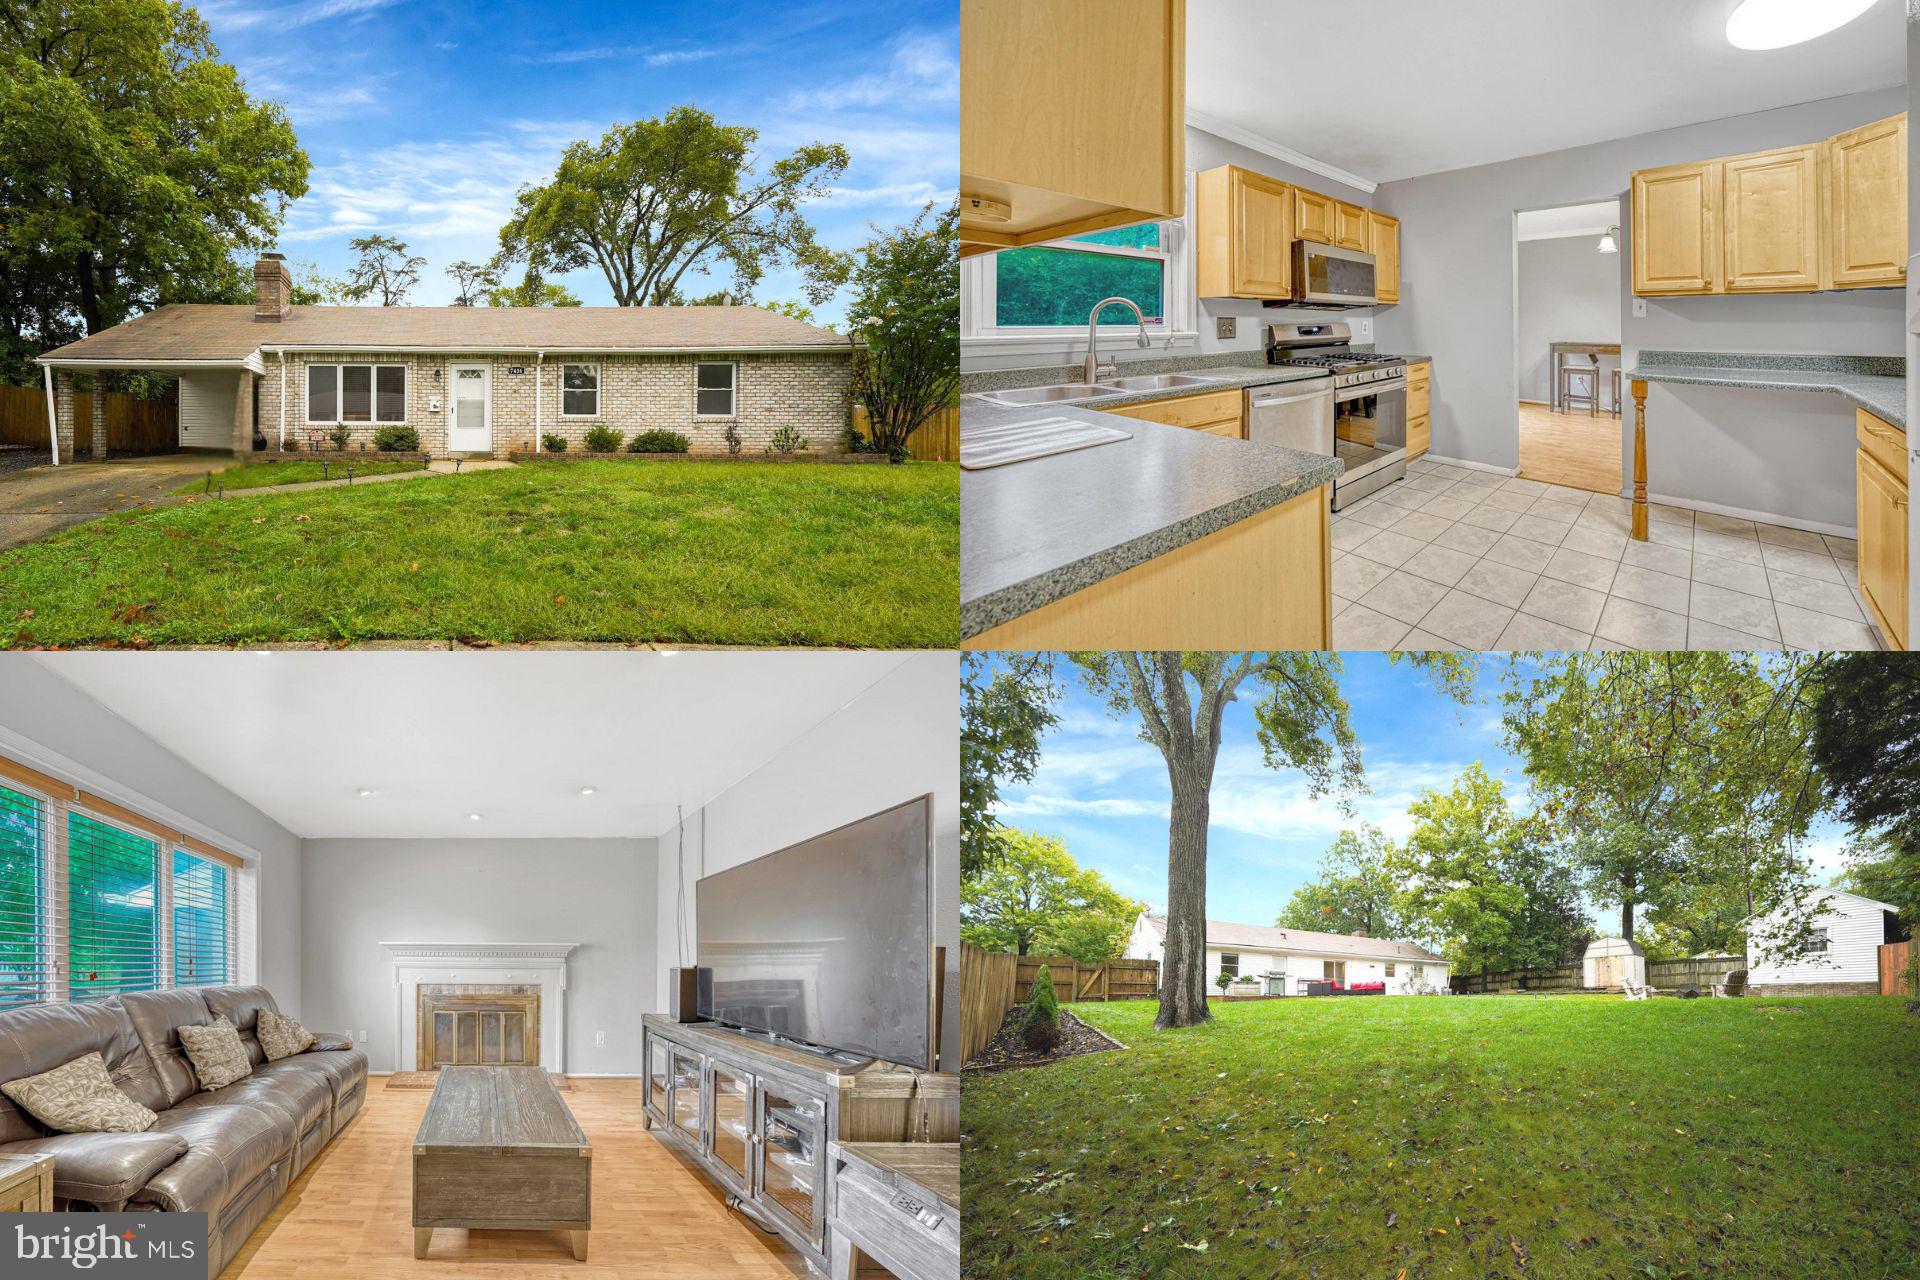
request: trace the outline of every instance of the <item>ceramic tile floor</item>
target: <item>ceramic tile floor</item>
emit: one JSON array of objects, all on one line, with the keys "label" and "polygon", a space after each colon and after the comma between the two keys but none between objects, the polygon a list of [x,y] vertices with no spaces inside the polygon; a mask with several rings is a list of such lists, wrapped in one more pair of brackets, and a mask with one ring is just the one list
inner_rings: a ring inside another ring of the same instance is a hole
[{"label": "ceramic tile floor", "polygon": [[1622,498],[1422,460],[1411,463],[1407,478],[1332,516],[1334,645],[1341,650],[1428,649],[1517,650],[1609,648],[1778,650],[1784,648],[1840,650],[1884,648],[1858,593],[1855,543],[1848,539],[1660,505],[1651,506],[1648,542],[1630,540],[1630,503]]}]

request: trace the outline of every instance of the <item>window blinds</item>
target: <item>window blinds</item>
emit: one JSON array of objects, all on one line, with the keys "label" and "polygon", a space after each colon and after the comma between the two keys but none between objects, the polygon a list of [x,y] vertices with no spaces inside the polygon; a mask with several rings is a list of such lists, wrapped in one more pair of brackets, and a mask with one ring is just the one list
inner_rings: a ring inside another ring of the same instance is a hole
[{"label": "window blinds", "polygon": [[173,985],[177,987],[219,985],[231,981],[230,893],[231,873],[226,866],[179,849],[173,851],[171,888]]},{"label": "window blinds", "polygon": [[46,903],[48,834],[45,803],[32,796],[0,786],[0,1011],[49,1000],[52,988],[51,958],[48,953],[49,922]]},{"label": "window blinds", "polygon": [[67,814],[67,871],[66,916],[58,931],[66,941],[70,999],[77,1002],[99,1000],[127,992],[151,990],[160,987],[159,846],[155,841],[73,810]]}]

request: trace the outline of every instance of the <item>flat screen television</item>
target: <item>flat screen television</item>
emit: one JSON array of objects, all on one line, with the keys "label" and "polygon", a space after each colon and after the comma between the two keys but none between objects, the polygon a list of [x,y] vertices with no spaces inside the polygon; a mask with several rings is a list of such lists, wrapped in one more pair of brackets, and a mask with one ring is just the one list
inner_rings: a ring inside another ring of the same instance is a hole
[{"label": "flat screen television", "polygon": [[699,880],[696,889],[697,952],[701,974],[699,1015],[720,1023],[781,1036],[805,1044],[932,1070],[931,796],[923,796]]}]

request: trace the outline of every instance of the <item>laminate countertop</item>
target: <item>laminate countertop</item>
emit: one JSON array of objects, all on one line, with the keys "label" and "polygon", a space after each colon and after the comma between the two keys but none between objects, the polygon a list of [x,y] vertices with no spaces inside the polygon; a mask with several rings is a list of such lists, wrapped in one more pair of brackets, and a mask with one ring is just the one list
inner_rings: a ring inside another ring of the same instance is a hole
[{"label": "laminate countertop", "polygon": [[[1130,432],[1127,440],[962,474],[961,632],[969,638],[1331,482],[1343,469],[1338,459],[1103,413],[1089,406],[1062,403],[1008,407],[969,398],[962,403],[961,426],[1004,426],[1053,416],[1098,423]],[[1284,367],[1229,366],[1191,371],[1233,379],[1231,386],[1261,385],[1313,376],[1315,371]],[[1169,391],[1101,399],[1102,406],[1169,398]],[[1208,388],[1183,388],[1178,394],[1205,392]]]},{"label": "laminate countertop", "polygon": [[1862,357],[1776,356],[1752,354],[1642,351],[1636,367],[1622,376],[1652,382],[1747,389],[1822,392],[1840,395],[1904,431],[1906,426],[1906,385],[1902,357]]}]

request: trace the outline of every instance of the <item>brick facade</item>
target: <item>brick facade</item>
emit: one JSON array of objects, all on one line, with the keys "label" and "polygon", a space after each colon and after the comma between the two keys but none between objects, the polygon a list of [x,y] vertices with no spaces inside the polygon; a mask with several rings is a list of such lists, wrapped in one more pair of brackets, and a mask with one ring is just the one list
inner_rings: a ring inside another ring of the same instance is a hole
[{"label": "brick facade", "polygon": [[[492,369],[492,448],[494,453],[537,448],[540,435],[557,432],[568,440],[570,452],[581,449],[588,428],[610,426],[626,439],[643,430],[665,428],[687,435],[696,453],[725,453],[727,426],[737,427],[745,454],[761,454],[779,428],[791,425],[809,440],[809,452],[840,452],[849,418],[850,361],[844,349],[817,353],[622,355],[548,353],[544,363],[527,355],[468,356],[434,353],[299,352],[284,356],[285,436],[308,450],[328,427],[305,422],[306,369],[311,364],[364,363],[407,366],[407,423],[418,431],[422,449],[435,454],[447,453],[448,366],[487,363]],[[735,363],[735,413],[729,418],[695,417],[695,365],[716,360]],[[564,417],[561,412],[561,366],[570,362],[600,365],[599,414],[590,418]],[[269,354],[261,386],[259,424],[273,449],[282,439],[282,358]],[[353,446],[370,445],[380,424],[352,424]],[[539,380],[539,416],[535,422],[536,376]]]}]

